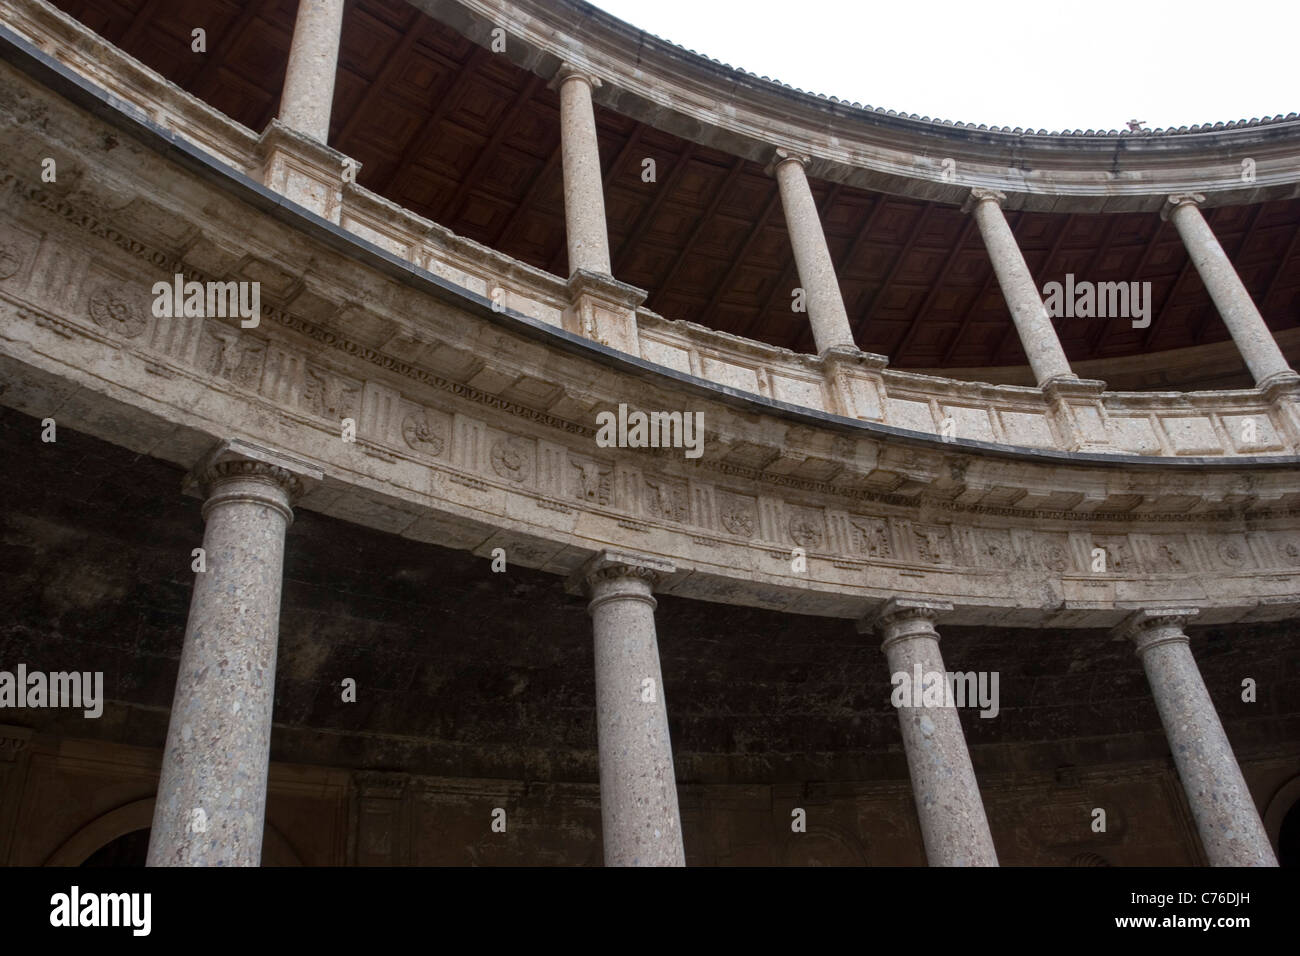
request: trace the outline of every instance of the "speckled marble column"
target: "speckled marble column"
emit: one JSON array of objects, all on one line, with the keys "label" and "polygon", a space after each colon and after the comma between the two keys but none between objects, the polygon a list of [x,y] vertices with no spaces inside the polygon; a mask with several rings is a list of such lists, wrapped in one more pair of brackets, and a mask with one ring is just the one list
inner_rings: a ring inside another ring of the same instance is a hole
[{"label": "speckled marble column", "polygon": [[568,263],[571,276],[581,269],[608,275],[611,269],[603,191],[603,180],[591,93],[601,85],[600,79],[564,62],[552,82],[558,85],[561,109],[561,138]]},{"label": "speckled marble column", "polygon": [[1287,362],[1251,297],[1198,207],[1206,197],[1192,192],[1170,195],[1160,215],[1173,223],[1218,312],[1258,386],[1265,387],[1295,374]]},{"label": "speckled marble column", "polygon": [[276,458],[241,443],[224,443],[187,478],[187,485],[203,494],[205,570],[196,574],[169,725],[147,859],[149,866],[258,866],[260,861],[265,809],[285,532],[292,517],[289,501],[302,488],[297,475],[272,463]]},{"label": "speckled marble column", "polygon": [[809,157],[779,148],[771,167],[777,180],[781,201],[816,349],[819,355],[836,346],[856,348],[837,277],[805,170]]},{"label": "speckled marble column", "polygon": [[278,117],[286,126],[327,144],[345,0],[298,0],[298,8]]},{"label": "speckled marble column", "polygon": [[[954,706],[900,706],[897,711],[928,864],[932,866],[998,866],[998,861],[960,721]],[[939,615],[953,609],[949,603],[893,598],[877,614],[867,617],[860,629],[875,628],[880,634],[891,678],[901,672],[911,681],[918,662],[923,675],[933,672],[946,673],[934,623]]]},{"label": "speckled marble column", "polygon": [[674,568],[670,563],[617,552],[603,552],[586,565],[571,581],[570,590],[584,589],[590,599],[588,607],[593,621],[602,824],[606,866],[685,866],[675,778],[655,628],[653,586]]},{"label": "speckled marble column", "polygon": [[1207,856],[1212,866],[1277,866],[1277,861],[1256,807],[1190,649],[1183,625],[1198,612],[1193,608],[1141,610],[1122,624],[1119,631],[1132,640],[1146,673],[1171,751]]},{"label": "speckled marble column", "polygon": [[1072,372],[1049,314],[1001,207],[1006,198],[1004,193],[982,188],[974,188],[964,209],[974,215],[1010,313],[1037,383],[1040,387],[1054,380],[1074,380],[1078,377]]}]

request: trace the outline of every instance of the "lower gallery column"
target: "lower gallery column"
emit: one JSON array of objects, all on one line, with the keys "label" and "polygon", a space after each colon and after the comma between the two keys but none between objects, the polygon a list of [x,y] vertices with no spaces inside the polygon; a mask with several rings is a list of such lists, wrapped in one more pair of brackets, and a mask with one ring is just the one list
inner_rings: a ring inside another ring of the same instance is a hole
[{"label": "lower gallery column", "polygon": [[291,499],[302,490],[301,478],[318,479],[321,473],[248,443],[223,442],[187,478],[187,486],[203,495],[205,569],[196,575],[167,737],[147,859],[149,866],[258,866],[260,861],[265,809],[285,531],[292,518]]},{"label": "lower gallery column", "polygon": [[1160,215],[1173,223],[1218,312],[1258,386],[1262,388],[1287,378],[1296,378],[1250,295],[1198,207],[1206,200],[1204,195],[1192,193],[1170,194]]},{"label": "lower gallery column", "polygon": [[860,630],[866,630],[873,624],[879,630],[892,680],[899,674],[911,686],[918,670],[924,683],[942,681],[941,705],[911,701],[911,705],[898,707],[900,726],[927,859],[930,866],[998,866],[997,857],[958,715],[948,698],[945,672],[934,622],[940,614],[952,610],[951,603],[893,598],[874,617],[868,616]]},{"label": "lower gallery column", "polygon": [[606,866],[685,866],[675,777],[655,629],[653,586],[675,569],[670,563],[619,552],[602,552],[571,579],[570,590],[584,589],[590,598],[588,608],[593,620],[602,825]]},{"label": "lower gallery column", "polygon": [[1206,854],[1212,866],[1277,866],[1277,861],[1255,805],[1196,664],[1183,626],[1198,610],[1194,608],[1140,610],[1119,626],[1122,632],[1133,641],[1144,668]]},{"label": "lower gallery column", "polygon": [[1037,385],[1041,387],[1054,380],[1072,380],[1077,378],[1070,367],[1053,324],[1012,231],[1006,221],[1001,205],[1006,199],[1005,193],[983,188],[973,188],[963,209],[974,216]]}]

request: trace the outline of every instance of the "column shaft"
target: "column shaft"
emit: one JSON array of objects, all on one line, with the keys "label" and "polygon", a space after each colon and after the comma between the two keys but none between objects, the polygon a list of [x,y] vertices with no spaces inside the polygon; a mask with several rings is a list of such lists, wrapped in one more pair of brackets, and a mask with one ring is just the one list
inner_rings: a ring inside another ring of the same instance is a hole
[{"label": "column shaft", "polygon": [[148,853],[148,866],[257,866],[260,862],[265,809],[285,531],[291,518],[287,473],[252,463],[232,462],[214,467],[203,511],[206,523],[203,545],[207,570],[196,575],[168,732]]},{"label": "column shaft", "polygon": [[819,355],[834,346],[856,347],[833,263],[804,167],[806,159],[780,150],[775,161],[775,172],[785,218],[816,349]]},{"label": "column shaft", "polygon": [[567,246],[570,275],[582,270],[609,275],[611,270],[603,192],[603,181],[591,94],[593,85],[599,85],[599,80],[579,72],[565,63],[558,76],[561,111],[561,135]]},{"label": "column shaft", "polygon": [[653,575],[640,568],[614,565],[598,569],[587,578],[593,622],[602,821],[605,861],[608,866],[685,866],[675,777],[654,619]]},{"label": "column shaft", "polygon": [[327,143],[345,0],[298,0],[298,8],[278,117],[285,125],[322,143]]},{"label": "column shaft", "polygon": [[1258,812],[1192,654],[1182,625],[1195,610],[1186,609],[1172,612],[1142,612],[1130,634],[1143,665],[1199,835],[1212,866],[1277,866],[1277,861]]},{"label": "column shaft", "polygon": [[1223,321],[1257,384],[1263,386],[1277,379],[1294,374],[1251,297],[1197,205],[1205,197],[1195,194],[1172,195],[1163,212],[1177,230]]},{"label": "column shaft", "polygon": [[1071,370],[1050,317],[1012,231],[1007,223],[1000,204],[1005,196],[990,190],[972,189],[971,208],[1020,339],[1037,383],[1040,387],[1053,380],[1077,378]]},{"label": "column shaft", "polygon": [[[944,697],[945,704],[925,706],[918,700],[897,709],[928,864],[932,866],[998,866],[997,857],[957,711]],[[935,614],[952,606],[938,603],[892,599],[878,618],[891,679],[913,682],[918,664],[924,681],[942,681],[946,692],[945,670],[933,621]]]}]

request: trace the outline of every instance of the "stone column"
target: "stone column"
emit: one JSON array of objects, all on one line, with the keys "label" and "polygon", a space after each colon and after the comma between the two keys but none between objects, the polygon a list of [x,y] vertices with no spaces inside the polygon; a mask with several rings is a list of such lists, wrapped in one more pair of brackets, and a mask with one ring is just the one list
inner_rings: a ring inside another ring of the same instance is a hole
[{"label": "stone column", "polygon": [[1198,207],[1206,200],[1204,195],[1192,193],[1170,194],[1160,215],[1174,224],[1223,321],[1259,387],[1263,388],[1296,375],[1287,362],[1249,294]]},{"label": "stone column", "polygon": [[835,270],[805,171],[810,157],[779,148],[770,168],[776,176],[783,209],[816,349],[820,355],[835,346],[856,347]]},{"label": "stone column", "polygon": [[1212,866],[1277,866],[1277,862],[1254,801],[1248,789],[1190,649],[1183,625],[1198,612],[1194,607],[1137,611],[1120,626],[1120,632],[1132,640],[1143,664],[1187,799],[1208,858]]},{"label": "stone column", "polygon": [[286,126],[327,144],[345,0],[298,0],[297,15],[281,99],[279,118]]},{"label": "stone column", "polygon": [[653,586],[675,569],[670,563],[619,552],[601,552],[570,580],[570,590],[584,590],[590,598],[588,608],[593,620],[602,825],[606,866],[685,866],[675,778],[655,628]]},{"label": "stone column", "polygon": [[290,500],[302,490],[301,477],[319,478],[321,473],[238,440],[219,445],[186,480],[189,491],[198,490],[205,499],[202,512],[206,522],[203,545],[206,569],[196,575],[168,730],[147,858],[149,866],[258,866],[260,861],[265,809],[285,531],[292,518]]},{"label": "stone column", "polygon": [[[911,781],[928,863],[932,866],[998,866],[997,857],[958,715],[947,694],[948,686],[934,622],[940,614],[953,610],[951,603],[893,598],[876,615],[866,618],[859,629],[865,631],[874,626],[880,633],[892,681],[897,688],[904,679],[909,689],[908,705],[897,707]],[[924,685],[939,693],[937,700],[916,701],[912,691],[918,665]]]},{"label": "stone column", "polygon": [[611,270],[603,192],[603,181],[591,93],[602,84],[598,78],[569,63],[563,63],[552,83],[558,86],[561,109],[561,138],[568,261],[571,276],[579,270],[609,275]]},{"label": "stone column", "polygon": [[1056,331],[1028,267],[1002,211],[1005,194],[994,190],[974,187],[963,209],[974,216],[1038,386],[1056,380],[1077,378],[1070,368]]}]

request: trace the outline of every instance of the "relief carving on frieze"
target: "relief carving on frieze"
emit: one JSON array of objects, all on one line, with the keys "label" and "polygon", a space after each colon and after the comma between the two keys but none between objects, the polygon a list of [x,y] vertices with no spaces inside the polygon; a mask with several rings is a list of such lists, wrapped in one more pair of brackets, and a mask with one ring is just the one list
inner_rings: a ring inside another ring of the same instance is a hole
[{"label": "relief carving on frieze", "polygon": [[108,285],[100,285],[90,295],[88,301],[88,312],[93,322],[100,327],[128,338],[139,337],[147,328],[148,320],[138,298],[121,288]]},{"label": "relief carving on frieze", "polygon": [[683,524],[688,520],[689,510],[687,487],[684,483],[662,479],[645,479],[644,483],[647,490],[646,506],[650,515]]},{"label": "relief carving on frieze", "polygon": [[570,494],[580,500],[605,506],[609,505],[612,499],[612,469],[591,460],[570,457]]},{"label": "relief carving on frieze", "polygon": [[10,241],[0,239],[0,280],[5,280],[13,277],[19,271],[22,261],[22,257],[17,246]]},{"label": "relief carving on frieze", "polygon": [[756,509],[753,499],[720,491],[717,496],[720,521],[724,529],[730,534],[747,538],[753,538],[757,521]]},{"label": "relief carving on frieze", "polygon": [[244,388],[256,389],[259,384],[266,353],[266,342],[250,336],[241,336],[225,328],[211,325],[205,329],[200,348],[199,365],[206,373],[218,376]]},{"label": "relief carving on frieze", "polygon": [[914,525],[912,531],[918,556],[922,561],[932,564],[952,564],[952,553],[950,529],[940,526]]},{"label": "relief carving on frieze", "polygon": [[403,438],[409,448],[436,457],[442,454],[446,441],[445,431],[435,422],[431,422],[425,410],[419,409],[409,413],[404,417],[401,428]]},{"label": "relief carving on frieze", "polygon": [[822,517],[818,512],[805,508],[791,508],[792,513],[788,523],[788,530],[791,538],[797,545],[806,549],[816,548],[820,546],[825,536]]},{"label": "relief carving on frieze", "polygon": [[362,389],[356,384],[317,367],[309,366],[305,370],[303,394],[303,404],[314,414],[321,418],[339,419],[356,416]]},{"label": "relief carving on frieze", "polygon": [[492,445],[489,456],[492,469],[499,477],[518,482],[524,482],[531,474],[531,445],[525,440],[514,436],[499,439]]},{"label": "relief carving on frieze", "polygon": [[849,520],[852,528],[851,541],[853,550],[868,557],[885,560],[893,558],[893,547],[888,522],[884,519],[854,517]]}]

